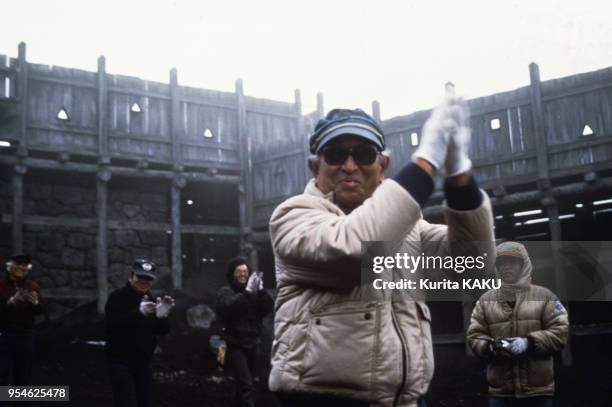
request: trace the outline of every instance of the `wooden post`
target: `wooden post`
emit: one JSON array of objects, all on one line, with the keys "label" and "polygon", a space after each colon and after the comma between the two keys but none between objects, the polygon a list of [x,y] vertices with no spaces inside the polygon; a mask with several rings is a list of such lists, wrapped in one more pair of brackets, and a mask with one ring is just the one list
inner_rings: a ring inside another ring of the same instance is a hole
[{"label": "wooden post", "polygon": [[181,189],[186,185],[186,181],[183,176],[177,175],[173,181],[171,189],[171,210],[172,240],[171,262],[172,266],[172,277],[173,287],[176,289],[182,289],[183,274],[182,259],[181,216]]},{"label": "wooden post", "polygon": [[246,237],[250,232],[250,227],[252,223],[253,200],[251,191],[252,179],[250,160],[250,144],[246,130],[246,103],[244,95],[243,83],[241,79],[237,79],[235,83],[235,88],[237,111],[237,126],[239,146],[239,156],[241,161],[242,181],[238,186],[239,202],[240,227],[241,231],[240,242],[240,253],[246,252]]},{"label": "wooden post", "polygon": [[378,101],[374,100],[372,103],[372,113],[374,118],[379,122],[381,122],[380,108],[380,104]]},{"label": "wooden post", "polygon": [[108,183],[111,178],[111,172],[106,168],[104,164],[101,164],[101,168],[97,175],[97,236],[96,243],[97,285],[98,293],[97,310],[100,314],[104,313],[104,309],[108,294]]},{"label": "wooden post", "polygon": [[325,116],[324,105],[324,98],[323,93],[319,92],[318,94],[317,92],[317,108],[318,118],[320,119],[324,117]]},{"label": "wooden post", "polygon": [[182,173],[184,168],[182,164],[182,157],[179,138],[180,132],[180,89],[178,83],[178,78],[177,69],[173,68],[170,72],[171,114],[170,120],[171,126],[171,131],[173,166],[175,174],[170,191],[172,236],[171,251],[172,281],[174,289],[182,289],[183,272],[182,261],[182,239],[181,216],[181,190],[186,184],[186,180]]},{"label": "wooden post", "polygon": [[107,103],[107,86],[106,82],[105,59],[104,55],[98,58],[97,85],[97,89],[98,93],[97,98],[97,112],[98,116],[97,120],[98,128],[98,153],[100,157],[108,157],[108,149],[106,129]]},{"label": "wooden post", "polygon": [[550,188],[549,171],[549,167],[547,151],[547,138],[544,118],[539,68],[537,64],[531,63],[529,66],[531,87],[530,88],[531,102],[534,124],[537,157],[538,177],[538,185],[540,189],[546,189]]},{"label": "wooden post", "polygon": [[302,110],[301,91],[297,88],[294,93],[294,102],[296,117],[297,136],[299,141],[303,149],[304,155],[304,162],[303,183],[304,187],[310,178],[310,170],[308,166],[309,148],[309,137],[305,132],[305,128],[304,119],[302,114]]},{"label": "wooden post", "polygon": [[18,134],[20,147],[27,148],[27,120],[28,98],[28,64],[26,60],[26,44],[22,41],[18,47],[18,65],[19,69],[18,78],[19,116],[18,123]]},{"label": "wooden post", "polygon": [[180,165],[181,159],[180,145],[178,140],[180,125],[180,105],[178,80],[177,69],[173,68],[170,72],[170,82],[171,104],[171,116],[170,120],[171,126],[172,154],[175,165]]},{"label": "wooden post", "polygon": [[12,210],[12,249],[13,253],[21,253],[23,250],[23,177],[27,171],[27,166],[19,164],[14,167],[12,179],[13,207]]},{"label": "wooden post", "polygon": [[22,41],[18,47],[18,95],[19,99],[18,116],[18,134],[19,144],[17,148],[17,152],[19,163],[15,166],[12,181],[13,200],[12,241],[12,248],[14,253],[22,252],[23,248],[23,177],[28,170],[24,162],[28,154],[27,147],[27,119],[28,97],[28,65],[26,59],[26,44]]},{"label": "wooden post", "polygon": [[[563,270],[563,260],[559,254],[561,248],[559,242],[562,242],[562,234],[561,225],[559,219],[559,210],[557,202],[553,197],[546,197],[541,200],[541,204],[545,207],[547,217],[549,218],[549,229],[551,244],[553,271]],[[566,277],[563,272],[555,273],[556,281],[557,293],[561,298],[566,297],[567,291],[567,286]],[[573,360],[571,348],[571,335],[569,335],[568,340],[562,352],[562,363],[568,367],[572,365]],[[569,313],[569,303],[566,302],[565,306]]]}]

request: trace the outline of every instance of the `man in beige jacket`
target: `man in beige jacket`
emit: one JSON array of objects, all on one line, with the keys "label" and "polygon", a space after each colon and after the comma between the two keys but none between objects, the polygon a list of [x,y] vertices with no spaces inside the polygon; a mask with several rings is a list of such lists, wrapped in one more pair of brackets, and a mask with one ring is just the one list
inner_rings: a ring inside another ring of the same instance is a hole
[{"label": "man in beige jacket", "polygon": [[505,242],[497,247],[496,271],[502,280],[501,289],[488,291],[478,301],[472,313],[471,320],[467,335],[469,344],[476,354],[489,360],[487,372],[491,407],[523,406],[536,407],[553,407],[552,398],[554,387],[553,353],[560,351],[567,340],[569,323],[566,310],[554,294],[546,288],[531,284],[532,264],[526,249],[522,244],[515,242]]},{"label": "man in beige jacket", "polygon": [[[393,179],[385,179],[389,164],[383,132],[378,122],[360,110],[335,109],[319,121],[310,140],[311,159],[309,165],[314,176],[301,195],[289,199],[277,207],[270,220],[270,235],[275,256],[278,293],[276,302],[275,329],[269,385],[285,406],[410,406],[425,406],[423,399],[433,374],[433,358],[429,309],[423,301],[364,301],[360,284],[361,241],[408,241],[412,256],[435,249],[437,254],[448,254],[448,241],[494,241],[491,208],[486,194],[479,190],[471,174],[471,162],[466,154],[469,137],[469,119],[463,104],[454,98],[448,98],[441,106],[435,109],[423,128],[420,146],[413,156]],[[445,216],[448,226],[430,224],[422,218],[421,210],[434,188],[433,175],[436,170],[446,174],[445,191],[447,202]]]}]

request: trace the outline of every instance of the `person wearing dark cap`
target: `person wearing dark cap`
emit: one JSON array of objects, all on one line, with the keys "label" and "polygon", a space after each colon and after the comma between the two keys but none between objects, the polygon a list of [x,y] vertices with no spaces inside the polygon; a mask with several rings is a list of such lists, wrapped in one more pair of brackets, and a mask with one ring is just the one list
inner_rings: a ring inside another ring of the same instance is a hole
[{"label": "person wearing dark cap", "polygon": [[157,278],[157,269],[154,263],[145,259],[135,261],[126,285],[110,294],[105,307],[106,318],[107,348],[115,407],[151,407],[152,373],[150,367],[150,362],[157,344],[157,336],[166,335],[170,330],[168,315],[175,302],[169,295],[154,300],[150,292]]},{"label": "person wearing dark cap", "polygon": [[13,385],[25,386],[30,384],[34,347],[33,327],[35,316],[42,312],[40,289],[38,284],[29,277],[29,272],[32,266],[29,256],[23,254],[12,255],[6,265],[8,276],[0,282],[0,386],[8,385],[11,377]]},{"label": "person wearing dark cap", "polygon": [[553,407],[554,379],[553,355],[563,349],[569,335],[569,323],[567,311],[555,295],[547,288],[532,284],[532,263],[524,244],[508,241],[497,246],[496,271],[502,282],[501,288],[484,293],[474,307],[467,333],[467,342],[476,355],[488,360],[487,379],[489,386],[489,407],[523,406],[528,407]]},{"label": "person wearing dark cap", "polygon": [[[285,406],[422,406],[433,374],[433,358],[429,308],[423,301],[363,301],[361,294],[368,287],[362,287],[360,261],[363,241],[409,241],[411,256],[427,255],[442,256],[450,254],[449,240],[486,242],[486,249],[494,254],[493,220],[489,200],[473,178],[467,148],[470,137],[469,116],[463,102],[450,94],[441,106],[434,110],[422,129],[419,147],[392,179],[386,178],[390,163],[383,129],[379,122],[359,109],[334,109],[318,122],[311,137],[309,166],[314,177],[307,185],[303,194],[288,199],[274,210],[269,226],[276,267],[277,295],[275,310],[275,329],[269,386]],[[444,191],[446,198],[445,219],[448,226],[431,224],[422,218],[422,209],[434,189],[433,175],[437,172],[445,173]]]},{"label": "person wearing dark cap", "polygon": [[253,272],[249,263],[242,257],[232,258],[228,263],[226,277],[229,285],[222,287],[218,293],[216,303],[216,311],[224,327],[224,338],[227,344],[226,357],[226,364],[230,369],[236,381],[236,386],[232,406],[243,407],[253,407],[253,379],[255,375],[263,317],[273,309],[273,300],[270,294],[263,286],[262,273]]}]

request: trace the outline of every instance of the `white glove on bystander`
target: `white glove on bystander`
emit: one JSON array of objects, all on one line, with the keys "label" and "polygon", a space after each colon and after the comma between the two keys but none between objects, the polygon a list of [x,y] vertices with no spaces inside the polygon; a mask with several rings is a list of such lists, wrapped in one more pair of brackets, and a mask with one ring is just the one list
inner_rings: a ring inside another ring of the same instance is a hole
[{"label": "white glove on bystander", "polygon": [[156,305],[154,302],[150,301],[149,297],[146,294],[142,299],[140,305],[139,310],[142,315],[146,316],[150,315],[154,313],[156,309]]},{"label": "white glove on bystander", "polygon": [[261,291],[264,289],[263,278],[263,272],[259,272],[258,275],[259,283],[258,290]]},{"label": "white glove on bystander", "polygon": [[156,301],[155,314],[157,318],[166,318],[171,310],[175,306],[175,302],[173,298],[169,296],[164,296],[164,298],[162,299],[158,297]]},{"label": "white glove on bystander", "polygon": [[528,346],[528,342],[527,338],[519,337],[515,337],[517,338],[509,338],[509,340],[512,340],[511,344],[509,349],[511,353],[515,355],[519,355],[525,353],[527,350]]},{"label": "white glove on bystander", "polygon": [[248,279],[246,287],[246,291],[252,294],[256,294],[259,291],[260,281],[259,277],[256,272],[252,272]]}]

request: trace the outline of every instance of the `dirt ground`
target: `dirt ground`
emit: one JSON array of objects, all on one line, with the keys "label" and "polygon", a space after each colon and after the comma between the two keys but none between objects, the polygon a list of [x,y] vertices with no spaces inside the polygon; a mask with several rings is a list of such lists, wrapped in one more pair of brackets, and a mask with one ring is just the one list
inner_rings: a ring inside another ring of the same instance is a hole
[{"label": "dirt ground", "polygon": [[[178,312],[174,317],[172,334],[160,341],[161,352],[154,357],[153,364],[155,384],[155,406],[210,407],[229,406],[234,381],[218,368],[215,357],[209,349],[208,341],[211,334],[218,333],[219,329],[215,324],[210,330],[200,330],[189,328]],[[56,325],[39,336],[34,381],[38,385],[69,385],[71,398],[69,405],[87,407],[112,406],[112,397],[104,351],[103,347],[84,344],[74,340],[104,340],[104,324],[101,318],[81,318],[77,316],[63,325]],[[612,383],[612,335],[603,336],[575,337],[573,341],[574,358],[572,367],[562,367],[560,360],[556,361],[557,393],[555,406],[560,407],[612,406],[610,387]],[[485,365],[481,360],[466,356],[464,347],[460,345],[440,345],[435,347],[436,371],[427,399],[428,406],[456,406],[467,407],[486,406]],[[257,387],[256,403],[258,407],[278,405],[273,396],[267,391],[266,362],[267,356],[262,354],[262,372]],[[269,343],[269,332],[264,339],[264,343]],[[69,403],[56,403],[63,407]],[[40,404],[47,407],[54,403]]]}]

